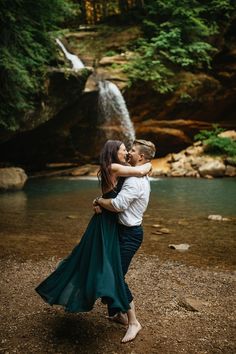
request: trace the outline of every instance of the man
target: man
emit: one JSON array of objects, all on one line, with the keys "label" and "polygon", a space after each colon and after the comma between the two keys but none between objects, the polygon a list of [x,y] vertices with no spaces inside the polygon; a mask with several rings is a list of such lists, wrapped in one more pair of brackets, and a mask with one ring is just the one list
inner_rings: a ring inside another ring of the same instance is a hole
[{"label": "man", "polygon": [[[148,177],[144,176],[145,177],[127,177],[118,196],[113,199],[109,199],[97,198],[96,203],[103,208],[119,213],[119,239],[121,256],[121,260],[124,278],[134,255],[137,251],[141,244],[143,239],[143,230],[141,225],[143,216],[149,202],[150,188],[150,183]],[[128,324],[128,329],[122,341],[123,343],[133,340],[141,329],[141,326],[136,317],[132,293],[131,292],[126,282],[125,281],[126,290],[129,302],[131,307],[126,316],[123,314],[117,314],[114,309],[108,309],[110,318],[118,321],[124,324]],[[143,140],[135,140],[131,149],[129,152],[129,163],[133,166],[138,166],[150,161],[150,160],[154,158],[156,150],[154,144],[149,141]],[[99,212],[96,208],[95,206],[95,211]]]}]

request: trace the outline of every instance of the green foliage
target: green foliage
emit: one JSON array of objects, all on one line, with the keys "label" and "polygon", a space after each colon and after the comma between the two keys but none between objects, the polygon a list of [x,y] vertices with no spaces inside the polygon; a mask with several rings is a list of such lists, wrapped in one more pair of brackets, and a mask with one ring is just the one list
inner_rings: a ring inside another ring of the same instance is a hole
[{"label": "green foliage", "polygon": [[174,76],[173,72],[166,67],[161,61],[156,58],[155,60],[152,60],[152,51],[150,47],[144,54],[143,56],[137,54],[135,58],[131,62],[124,66],[124,71],[128,72],[130,81],[133,82],[139,80],[146,81],[151,83],[154,89],[161,93],[167,93],[173,91],[174,84],[170,79]]},{"label": "green foliage", "polygon": [[132,82],[138,80],[151,81],[155,89],[161,93],[171,92],[175,89],[172,78],[175,73],[183,69],[193,71],[211,68],[211,63],[213,56],[218,50],[212,45],[212,37],[220,34],[221,29],[226,27],[233,19],[236,6],[234,2],[230,0],[211,0],[204,2],[197,0],[186,0],[182,1],[174,0],[147,0],[145,3],[146,14],[143,20],[143,38],[138,40],[135,44],[133,49],[137,52],[136,56],[126,69]]},{"label": "green foliage", "polygon": [[0,18],[1,24],[0,49],[0,67],[1,89],[0,97],[1,101],[0,114],[0,127],[9,130],[17,130],[23,123],[23,121],[26,117],[25,113],[33,109],[41,92],[47,65],[54,59],[55,47],[51,37],[51,31],[58,29],[58,25],[63,23],[66,16],[72,16],[75,7],[65,0],[42,0],[38,1],[30,0],[1,0]]},{"label": "green foliage", "polygon": [[225,154],[229,156],[236,156],[236,142],[229,138],[217,137],[213,137],[205,141],[205,152],[212,154],[218,155]]},{"label": "green foliage", "polygon": [[212,126],[212,130],[202,130],[197,134],[194,136],[194,140],[206,141],[207,140],[213,138],[217,138],[219,134],[225,131],[223,128],[222,128],[217,124],[213,124]]},{"label": "green foliage", "polygon": [[236,141],[233,140],[229,138],[217,136],[225,130],[221,128],[217,125],[213,125],[213,130],[201,130],[196,136],[195,134],[194,140],[200,140],[203,142],[204,146],[204,151],[210,154],[218,155],[222,155],[223,154],[232,157],[236,158]]},{"label": "green foliage", "polygon": [[114,56],[118,54],[115,52],[116,51],[111,50],[107,51],[104,55],[105,56]]}]

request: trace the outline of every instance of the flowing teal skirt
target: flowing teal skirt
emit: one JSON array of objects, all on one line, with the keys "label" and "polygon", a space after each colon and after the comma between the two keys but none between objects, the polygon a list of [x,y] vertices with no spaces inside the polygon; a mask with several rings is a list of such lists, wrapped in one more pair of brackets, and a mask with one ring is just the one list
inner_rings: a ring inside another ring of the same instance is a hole
[{"label": "flowing teal skirt", "polygon": [[104,210],[101,214],[95,214],[90,221],[86,230],[79,244],[74,248],[69,256],[60,262],[59,266],[36,288],[37,293],[50,305],[60,305],[64,306],[66,311],[73,312],[86,312],[92,310],[95,302],[98,298],[104,298],[111,308],[117,308],[124,313],[130,308],[126,294],[121,264],[118,235],[117,214]]}]

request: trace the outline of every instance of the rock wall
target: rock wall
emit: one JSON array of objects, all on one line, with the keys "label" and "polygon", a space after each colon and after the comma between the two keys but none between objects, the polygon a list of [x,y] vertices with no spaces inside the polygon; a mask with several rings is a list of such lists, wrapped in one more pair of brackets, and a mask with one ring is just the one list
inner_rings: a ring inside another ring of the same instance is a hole
[{"label": "rock wall", "polygon": [[[37,111],[33,112],[21,133],[4,142],[5,137],[0,135],[0,163],[7,164],[29,165],[38,169],[48,162],[54,162],[75,161],[80,163],[97,162],[99,151],[107,138],[122,139],[120,126],[107,123],[103,125],[98,122],[97,102],[98,94],[96,82],[97,78],[107,79],[116,84],[122,91],[136,131],[136,137],[153,141],[157,147],[157,153],[159,157],[171,153],[176,153],[192,144],[194,135],[201,129],[210,129],[213,123],[218,123],[223,127],[230,129],[235,129],[236,99],[236,46],[234,42],[222,42],[221,50],[214,60],[212,71],[199,73],[182,72],[176,73],[176,79],[180,84],[179,88],[175,93],[163,96],[153,90],[149,83],[137,83],[129,88],[127,76],[122,68],[132,57],[133,53],[124,50],[127,43],[141,35],[137,28],[112,33],[110,37],[100,38],[97,32],[89,32],[67,35],[67,44],[71,45],[70,51],[79,55],[87,67],[96,63],[95,73],[91,74],[93,70],[86,69],[76,73],[69,69],[50,69],[45,83],[46,93],[40,104]],[[119,53],[108,57],[105,52],[112,49]],[[94,41],[98,42],[101,47],[95,51]],[[77,39],[80,47],[73,46]]]},{"label": "rock wall", "polygon": [[[206,178],[223,177],[236,177],[236,161],[235,159],[223,156],[216,156],[210,155],[206,153],[206,145],[199,141],[178,153],[174,154],[169,154],[162,158],[153,161],[153,169],[152,176],[155,177],[161,176],[176,177],[202,177]],[[236,131],[228,131],[220,134],[220,136],[229,138],[236,141]]]}]

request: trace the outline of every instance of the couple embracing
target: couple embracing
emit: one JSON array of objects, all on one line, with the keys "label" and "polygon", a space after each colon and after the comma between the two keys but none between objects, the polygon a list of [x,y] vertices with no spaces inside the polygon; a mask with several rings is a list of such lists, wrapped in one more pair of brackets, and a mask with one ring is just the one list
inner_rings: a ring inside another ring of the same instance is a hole
[{"label": "couple embracing", "polygon": [[[56,270],[47,277],[36,289],[39,295],[50,305],[58,304],[64,306],[66,311],[73,312],[86,312],[92,310],[96,300],[100,297],[103,303],[107,304],[109,319],[128,326],[126,333],[122,340],[123,343],[133,340],[142,327],[136,317],[132,294],[125,280],[125,276],[134,255],[140,246],[143,238],[142,221],[143,214],[148,205],[150,190],[150,184],[147,176],[152,167],[150,162],[155,155],[155,145],[145,140],[135,140],[131,149],[128,154],[124,144],[120,141],[114,140],[108,140],[103,148],[100,157],[100,167],[99,174],[103,196],[95,199],[93,203],[94,213],[81,240],[68,257],[62,260]],[[127,154],[129,158],[129,165],[127,161]]]}]

